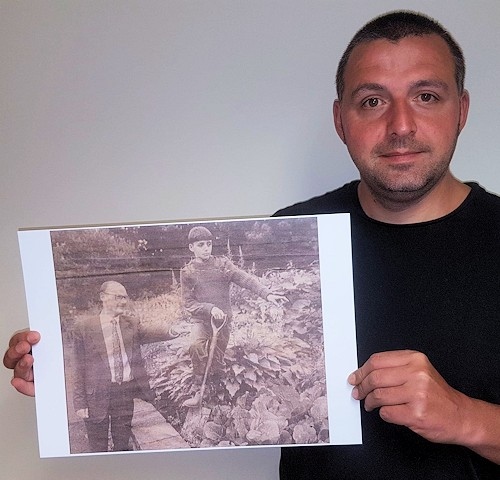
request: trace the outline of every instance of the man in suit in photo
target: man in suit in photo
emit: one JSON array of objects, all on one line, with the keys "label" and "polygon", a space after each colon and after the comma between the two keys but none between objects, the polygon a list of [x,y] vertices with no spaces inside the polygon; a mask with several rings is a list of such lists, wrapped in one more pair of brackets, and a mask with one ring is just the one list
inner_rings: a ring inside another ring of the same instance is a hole
[{"label": "man in suit in photo", "polygon": [[134,406],[134,398],[141,398],[152,403],[154,399],[154,394],[149,385],[148,378],[140,348],[141,344],[171,339],[172,335],[167,331],[146,331],[137,318],[127,315],[128,294],[124,286],[116,281],[107,281],[102,284],[99,295],[102,306],[101,314],[80,319],[75,324],[74,336],[75,370],[74,407],[78,416],[84,419],[88,436],[90,452],[99,452],[108,451],[108,432],[110,428],[114,452],[128,450]]}]

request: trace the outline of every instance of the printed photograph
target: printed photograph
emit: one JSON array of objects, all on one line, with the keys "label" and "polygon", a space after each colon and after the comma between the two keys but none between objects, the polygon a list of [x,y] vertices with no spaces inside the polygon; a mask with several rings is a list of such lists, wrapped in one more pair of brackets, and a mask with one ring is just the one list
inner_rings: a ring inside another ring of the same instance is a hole
[{"label": "printed photograph", "polygon": [[276,445],[319,444],[331,442],[326,373],[317,217],[301,217],[50,230],[50,239],[56,283],[63,356],[64,377],[70,454],[144,450],[159,450]]}]

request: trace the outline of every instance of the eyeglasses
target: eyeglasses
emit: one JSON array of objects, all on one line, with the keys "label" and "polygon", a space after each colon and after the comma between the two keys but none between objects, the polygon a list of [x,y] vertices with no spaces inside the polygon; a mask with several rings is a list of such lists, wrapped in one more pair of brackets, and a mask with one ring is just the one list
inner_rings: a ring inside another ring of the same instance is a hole
[{"label": "eyeglasses", "polygon": [[130,298],[126,295],[119,295],[106,292],[102,292],[109,296],[115,297],[113,298],[116,300],[127,300]]}]

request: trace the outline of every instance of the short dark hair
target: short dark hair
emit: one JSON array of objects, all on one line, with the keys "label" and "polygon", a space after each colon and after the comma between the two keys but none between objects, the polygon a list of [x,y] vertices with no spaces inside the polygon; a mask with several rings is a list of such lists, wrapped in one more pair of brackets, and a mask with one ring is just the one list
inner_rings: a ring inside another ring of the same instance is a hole
[{"label": "short dark hair", "polygon": [[338,64],[336,78],[337,96],[341,101],[344,91],[344,79],[345,69],[353,49],[358,45],[379,39],[385,39],[392,42],[397,42],[403,38],[411,36],[438,35],[446,42],[454,59],[455,65],[455,78],[459,93],[463,93],[465,74],[465,62],[462,49],[447,30],[437,21],[423,14],[405,10],[401,10],[384,14],[373,19],[360,29],[354,36],[348,45]]}]

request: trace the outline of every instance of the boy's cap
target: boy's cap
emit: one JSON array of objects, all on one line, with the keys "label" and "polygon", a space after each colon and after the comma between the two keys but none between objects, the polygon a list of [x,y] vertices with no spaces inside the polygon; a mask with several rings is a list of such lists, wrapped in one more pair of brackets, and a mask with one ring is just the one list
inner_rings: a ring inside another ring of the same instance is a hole
[{"label": "boy's cap", "polygon": [[195,226],[189,231],[188,238],[189,243],[191,243],[204,240],[211,240],[213,237],[212,233],[206,228],[202,226]]}]

